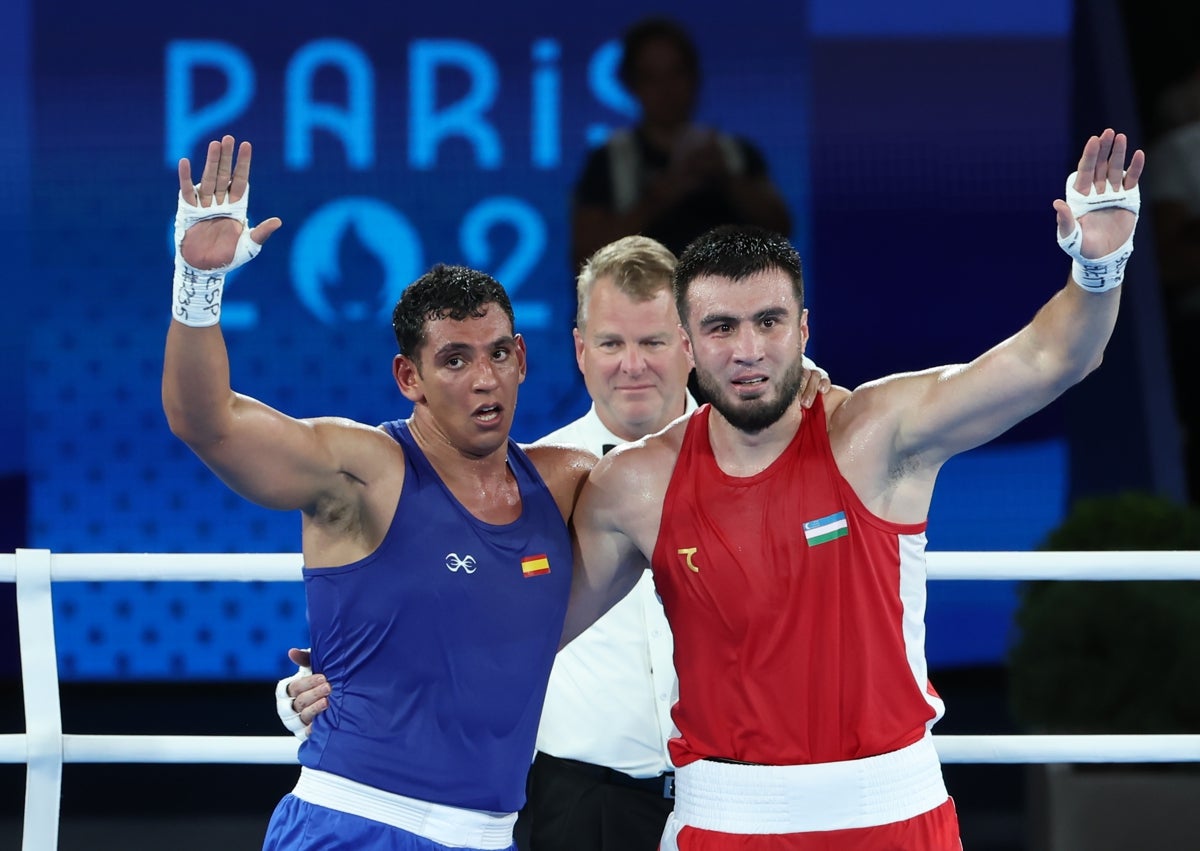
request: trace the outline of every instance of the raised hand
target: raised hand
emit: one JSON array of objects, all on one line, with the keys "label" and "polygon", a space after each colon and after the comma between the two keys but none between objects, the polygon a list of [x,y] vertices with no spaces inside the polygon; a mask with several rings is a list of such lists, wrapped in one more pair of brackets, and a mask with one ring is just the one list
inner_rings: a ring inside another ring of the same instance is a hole
[{"label": "raised hand", "polygon": [[[1054,201],[1060,238],[1066,238],[1074,229],[1078,220],[1083,237],[1078,249],[1085,259],[1102,257],[1119,249],[1131,236],[1137,220],[1137,214],[1129,209],[1105,203],[1121,192],[1136,189],[1145,161],[1145,155],[1140,149],[1133,152],[1127,168],[1125,164],[1128,142],[1126,135],[1106,128],[1100,136],[1092,136],[1085,145],[1072,181],[1067,186],[1077,194],[1074,198]],[[1092,204],[1101,205],[1095,209],[1087,209]]]},{"label": "raised hand", "polygon": [[[237,151],[236,166],[234,162],[235,139],[227,134],[219,141],[209,142],[206,161],[199,185],[193,184],[190,160],[186,158],[179,160],[178,169],[181,198],[184,203],[201,209],[194,212],[202,215],[205,209],[211,209],[216,215],[187,227],[180,250],[184,261],[195,269],[208,270],[227,266],[233,262],[240,237],[245,226],[243,220],[233,211],[224,212],[221,208],[241,202],[248,194],[252,146],[244,140]],[[264,221],[250,231],[250,237],[257,245],[261,245],[283,224],[279,218],[274,217]]]}]

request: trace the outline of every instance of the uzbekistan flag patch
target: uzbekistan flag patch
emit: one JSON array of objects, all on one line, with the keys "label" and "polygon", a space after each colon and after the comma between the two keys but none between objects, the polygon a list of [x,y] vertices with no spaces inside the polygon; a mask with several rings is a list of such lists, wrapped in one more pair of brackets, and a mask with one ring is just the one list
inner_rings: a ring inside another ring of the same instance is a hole
[{"label": "uzbekistan flag patch", "polygon": [[539,554],[523,557],[521,563],[523,575],[529,577],[547,574],[550,572],[550,565],[546,554]]},{"label": "uzbekistan flag patch", "polygon": [[848,526],[845,512],[839,512],[825,517],[805,522],[802,527],[809,547],[825,543],[848,535]]}]

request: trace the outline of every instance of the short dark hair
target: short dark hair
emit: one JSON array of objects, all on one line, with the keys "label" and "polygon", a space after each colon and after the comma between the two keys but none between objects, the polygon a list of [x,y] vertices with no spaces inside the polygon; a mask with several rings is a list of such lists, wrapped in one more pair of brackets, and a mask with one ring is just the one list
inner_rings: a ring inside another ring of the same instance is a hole
[{"label": "short dark hair", "polygon": [[633,24],[622,36],[622,53],[618,71],[619,78],[626,88],[633,88],[637,58],[642,48],[651,41],[662,40],[671,42],[679,51],[689,72],[698,82],[700,75],[699,51],[691,37],[683,27],[671,19],[662,17],[650,17]]},{"label": "short dark hair", "polygon": [[744,225],[724,225],[708,231],[691,242],[683,252],[677,264],[673,278],[674,295],[681,322],[687,327],[687,293],[690,283],[698,277],[710,275],[740,280],[770,269],[777,269],[786,273],[792,282],[800,310],[805,306],[801,260],[798,253],[786,237],[764,228]]},{"label": "short dark hair", "polygon": [[486,315],[489,305],[496,304],[507,315],[510,324],[514,324],[514,314],[509,297],[500,283],[486,273],[463,266],[437,264],[405,289],[393,310],[392,325],[401,354],[416,361],[421,347],[426,341],[427,322],[447,318],[460,321],[470,317],[478,318]]}]

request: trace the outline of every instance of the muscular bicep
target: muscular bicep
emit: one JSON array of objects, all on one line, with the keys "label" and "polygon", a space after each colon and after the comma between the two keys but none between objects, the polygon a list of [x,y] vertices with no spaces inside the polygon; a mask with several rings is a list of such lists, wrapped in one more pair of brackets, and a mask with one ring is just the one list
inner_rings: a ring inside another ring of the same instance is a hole
[{"label": "muscular bicep", "polygon": [[[897,377],[887,391],[889,401],[897,410],[894,451],[899,458],[916,460],[926,465],[939,465],[952,456],[985,443],[1051,402],[1098,365],[1108,329],[1103,318],[1094,323],[1080,321],[1072,302],[1079,297],[1069,289],[1060,293],[1039,312],[1033,323],[970,362]],[[1084,298],[1097,298],[1081,292]]]},{"label": "muscular bicep", "polygon": [[306,509],[335,493],[346,472],[372,467],[351,457],[358,444],[347,435],[357,434],[348,421],[297,420],[253,398],[234,391],[231,386],[227,351],[219,325],[193,329],[173,321],[168,332],[163,364],[162,403],[170,430],[233,490],[257,504],[276,509]]},{"label": "muscular bicep", "polygon": [[615,494],[589,477],[582,490],[571,524],[574,549],[574,567],[569,604],[560,647],[564,646],[584,631],[631,591],[648,565],[648,561],[623,529]]},{"label": "muscular bicep", "polygon": [[355,467],[370,468],[366,459],[353,460],[365,452],[375,430],[350,421],[331,419],[301,420],[290,417],[253,398],[237,395],[232,403],[228,429],[216,438],[188,443],[194,452],[224,482],[241,496],[261,506],[279,510],[311,510],[321,500],[352,486]]}]

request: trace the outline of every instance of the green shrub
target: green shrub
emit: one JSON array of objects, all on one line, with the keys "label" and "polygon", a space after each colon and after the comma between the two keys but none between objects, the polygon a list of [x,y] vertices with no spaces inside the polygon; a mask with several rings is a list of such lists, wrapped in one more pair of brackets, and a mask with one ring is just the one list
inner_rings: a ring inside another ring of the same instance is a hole
[{"label": "green shrub", "polygon": [[[1010,693],[1014,718],[1030,731],[1058,733],[1200,733],[1200,581],[1033,581],[1023,585],[1016,618],[1017,634],[1009,655]],[[1040,548],[1048,551],[1177,550],[1200,551],[1200,511],[1148,494],[1133,493],[1080,501]]]}]

